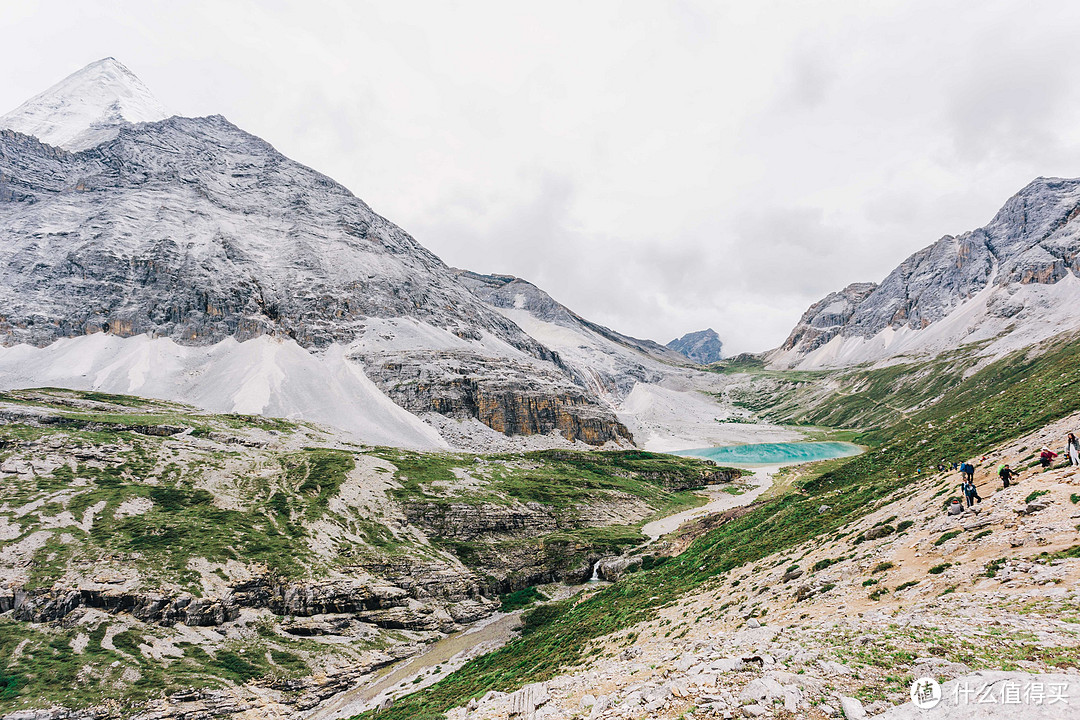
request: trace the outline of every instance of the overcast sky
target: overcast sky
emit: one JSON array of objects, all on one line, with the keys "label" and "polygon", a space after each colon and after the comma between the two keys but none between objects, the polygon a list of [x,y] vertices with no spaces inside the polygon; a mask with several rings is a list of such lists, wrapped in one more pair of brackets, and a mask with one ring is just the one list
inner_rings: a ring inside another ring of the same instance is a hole
[{"label": "overcast sky", "polygon": [[174,114],[221,114],[301,162],[334,177],[453,266],[525,277],[582,315],[625,333],[665,342],[690,330],[715,327],[730,353],[778,346],[810,302],[853,281],[879,280],[905,257],[940,237],[984,225],[1007,198],[1036,176],[1080,176],[1080,2],[702,2],[404,2],[306,1],[35,2],[3,0],[0,21],[5,60],[0,79],[0,114],[86,64],[111,54],[135,72]]}]

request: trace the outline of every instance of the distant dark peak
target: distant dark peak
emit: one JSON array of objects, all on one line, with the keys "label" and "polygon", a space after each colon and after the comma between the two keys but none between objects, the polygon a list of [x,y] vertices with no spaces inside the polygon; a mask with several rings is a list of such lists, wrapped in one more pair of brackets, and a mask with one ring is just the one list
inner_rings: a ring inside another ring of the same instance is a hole
[{"label": "distant dark peak", "polygon": [[680,353],[690,359],[701,364],[709,364],[722,360],[722,343],[718,335],[712,328],[689,333],[668,343],[667,347]]}]

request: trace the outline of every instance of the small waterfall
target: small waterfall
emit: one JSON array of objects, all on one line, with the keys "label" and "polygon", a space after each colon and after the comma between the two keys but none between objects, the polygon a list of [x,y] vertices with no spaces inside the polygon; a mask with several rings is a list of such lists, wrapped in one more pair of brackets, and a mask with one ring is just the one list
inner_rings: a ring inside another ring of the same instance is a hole
[{"label": "small waterfall", "polygon": [[601,582],[599,575],[599,559],[594,564],[591,576],[587,583],[589,584],[593,584]]}]

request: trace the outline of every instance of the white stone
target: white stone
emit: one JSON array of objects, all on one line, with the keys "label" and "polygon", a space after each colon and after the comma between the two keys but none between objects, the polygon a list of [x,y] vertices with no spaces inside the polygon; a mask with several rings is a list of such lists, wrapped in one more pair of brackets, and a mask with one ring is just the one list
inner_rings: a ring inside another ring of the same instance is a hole
[{"label": "white stone", "polygon": [[839,699],[843,714],[846,720],[863,720],[866,716],[866,712],[858,699],[841,695]]}]

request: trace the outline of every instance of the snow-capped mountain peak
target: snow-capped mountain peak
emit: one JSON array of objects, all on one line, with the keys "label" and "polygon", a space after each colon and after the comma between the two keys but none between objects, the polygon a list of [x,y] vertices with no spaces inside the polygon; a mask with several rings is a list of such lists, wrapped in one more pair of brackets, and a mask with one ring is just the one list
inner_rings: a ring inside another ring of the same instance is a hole
[{"label": "snow-capped mountain peak", "polygon": [[169,114],[143,83],[120,62],[110,56],[84,67],[0,118],[0,129],[8,129],[34,136],[42,142],[75,152],[91,148],[116,136],[119,126],[125,123],[153,122],[165,119]]}]

